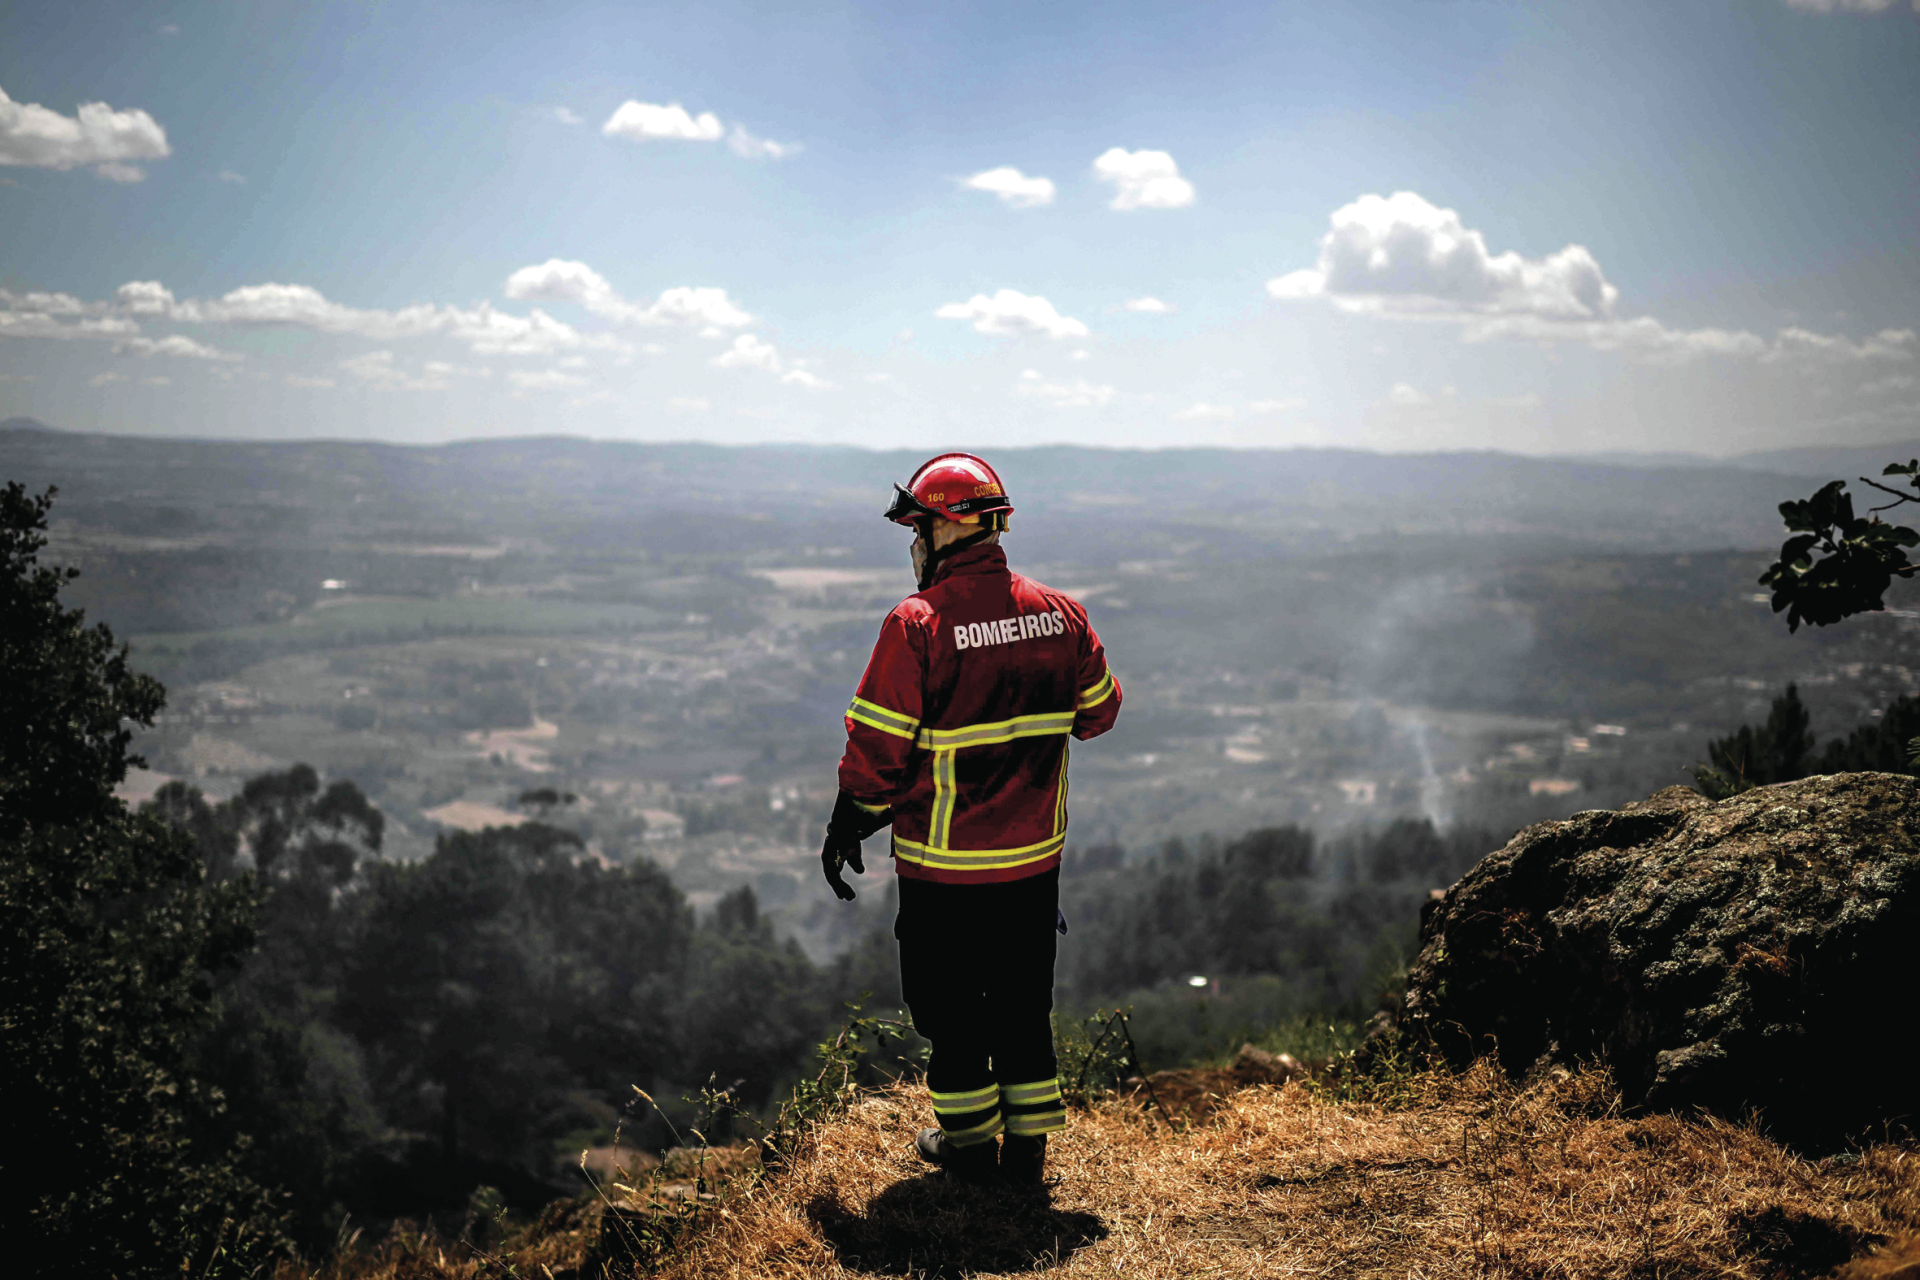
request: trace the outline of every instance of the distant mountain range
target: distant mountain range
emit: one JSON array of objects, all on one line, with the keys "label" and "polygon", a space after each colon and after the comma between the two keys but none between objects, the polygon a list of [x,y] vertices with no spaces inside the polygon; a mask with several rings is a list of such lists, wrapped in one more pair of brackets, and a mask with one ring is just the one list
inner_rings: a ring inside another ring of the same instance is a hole
[{"label": "distant mountain range", "polygon": [[[560,437],[475,441],[425,447],[342,441],[210,441],[62,432],[27,417],[0,421],[0,478],[61,486],[60,515],[77,523],[145,535],[352,541],[431,535],[435,538],[631,539],[640,533],[743,547],[793,542],[847,548],[858,557],[896,553],[877,513],[925,454],[825,446],[622,443]],[[1804,448],[1716,460],[1681,454],[1542,459],[1487,451],[1394,455],[1336,449],[1143,451],[1058,447],[989,449],[1020,509],[1015,528],[1043,531],[1060,550],[1105,561],[1162,554],[1170,546],[1205,545],[1227,556],[1335,549],[1354,538],[1436,536],[1656,550],[1772,547],[1782,536],[1775,507],[1828,479],[1877,474],[1886,461],[1920,455],[1920,443],[1862,448]]]},{"label": "distant mountain range", "polygon": [[1920,457],[1920,441],[1864,446],[1815,446],[1747,453],[1724,458],[1681,452],[1659,452],[1651,453],[1611,452],[1568,456],[1566,460],[1637,469],[1694,469],[1735,468],[1788,475],[1850,479],[1859,475],[1877,476],[1886,463]]}]

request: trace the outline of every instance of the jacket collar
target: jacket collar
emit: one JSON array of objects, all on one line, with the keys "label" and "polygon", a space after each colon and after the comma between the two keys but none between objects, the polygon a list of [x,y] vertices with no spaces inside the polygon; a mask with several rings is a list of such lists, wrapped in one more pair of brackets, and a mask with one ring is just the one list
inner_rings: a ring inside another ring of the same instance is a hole
[{"label": "jacket collar", "polygon": [[966,548],[943,562],[935,572],[934,586],[954,576],[1004,573],[1008,571],[1005,551],[997,544],[986,544]]}]

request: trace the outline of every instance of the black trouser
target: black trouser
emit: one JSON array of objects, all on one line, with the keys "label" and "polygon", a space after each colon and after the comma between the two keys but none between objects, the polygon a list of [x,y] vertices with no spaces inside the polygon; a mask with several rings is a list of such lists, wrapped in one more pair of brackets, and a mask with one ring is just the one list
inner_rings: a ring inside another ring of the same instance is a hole
[{"label": "black trouser", "polygon": [[899,942],[903,992],[916,1030],[931,1043],[928,1083],[939,1122],[952,1144],[963,1147],[985,1142],[1002,1132],[1036,1137],[1064,1127],[1051,1025],[1059,877],[1058,868],[1026,879],[993,884],[945,884],[901,877],[895,935]]}]

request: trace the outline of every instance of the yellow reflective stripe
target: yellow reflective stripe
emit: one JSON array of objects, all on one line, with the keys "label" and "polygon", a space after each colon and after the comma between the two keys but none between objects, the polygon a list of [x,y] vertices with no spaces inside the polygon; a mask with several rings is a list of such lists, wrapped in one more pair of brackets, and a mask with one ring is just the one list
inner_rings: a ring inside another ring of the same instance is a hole
[{"label": "yellow reflective stripe", "polygon": [[960,1114],[984,1109],[997,1101],[1000,1091],[998,1085],[989,1085],[980,1089],[955,1093],[930,1092],[933,1108],[937,1112]]},{"label": "yellow reflective stripe", "polygon": [[1056,783],[1056,794],[1053,830],[1056,836],[1064,835],[1067,823],[1068,761],[1071,748],[1063,743],[1061,763]]},{"label": "yellow reflective stripe", "polygon": [[934,793],[929,824],[930,844],[943,849],[950,842],[952,819],[957,797],[954,751],[944,750],[933,753],[933,773]]},{"label": "yellow reflective stripe", "polygon": [[1084,711],[1098,705],[1112,695],[1114,684],[1112,674],[1110,670],[1102,674],[1101,679],[1080,694],[1077,703],[1078,710]]},{"label": "yellow reflective stripe", "polygon": [[1027,715],[1000,722],[983,723],[951,729],[920,728],[916,740],[920,747],[936,750],[999,744],[1023,737],[1071,733],[1075,713],[1058,712]]},{"label": "yellow reflective stripe", "polygon": [[1005,1131],[1013,1135],[1033,1137],[1063,1130],[1066,1126],[1066,1118],[1064,1110],[1057,1109],[1045,1112],[1015,1113],[1005,1117]]},{"label": "yellow reflective stripe", "polygon": [[1061,1098],[1058,1076],[1044,1081],[1025,1084],[999,1086],[1002,1100],[1009,1105],[1029,1105],[1057,1101]]},{"label": "yellow reflective stripe", "polygon": [[1002,1118],[997,1112],[989,1121],[961,1131],[942,1128],[948,1140],[954,1147],[967,1147],[988,1141],[1003,1132],[1004,1123]]},{"label": "yellow reflective stripe", "polygon": [[912,739],[919,724],[917,720],[855,696],[846,713],[848,718],[890,734]]},{"label": "yellow reflective stripe", "polygon": [[852,800],[856,807],[865,812],[872,815],[878,815],[888,812],[891,806],[885,805],[870,805],[858,801]]},{"label": "yellow reflective stripe", "polygon": [[899,860],[937,868],[964,870],[1003,869],[1045,859],[1060,851],[1064,844],[1064,835],[1055,835],[1039,843],[1019,848],[983,850],[962,850],[934,847],[895,836],[893,842],[895,855]]}]

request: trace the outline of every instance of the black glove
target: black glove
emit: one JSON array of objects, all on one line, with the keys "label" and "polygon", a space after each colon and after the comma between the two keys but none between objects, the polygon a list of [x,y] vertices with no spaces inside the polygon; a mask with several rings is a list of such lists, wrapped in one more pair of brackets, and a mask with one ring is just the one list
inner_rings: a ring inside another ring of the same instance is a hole
[{"label": "black glove", "polygon": [[821,857],[824,876],[838,898],[844,901],[852,901],[857,895],[842,877],[841,868],[849,865],[856,874],[864,874],[861,841],[892,821],[890,808],[876,812],[859,804],[844,790],[838,796],[828,824]]},{"label": "black glove", "polygon": [[839,900],[850,901],[856,898],[856,891],[842,878],[841,869],[843,865],[850,866],[858,874],[865,874],[860,845],[857,841],[848,842],[838,837],[830,828],[821,855],[824,876]]}]

